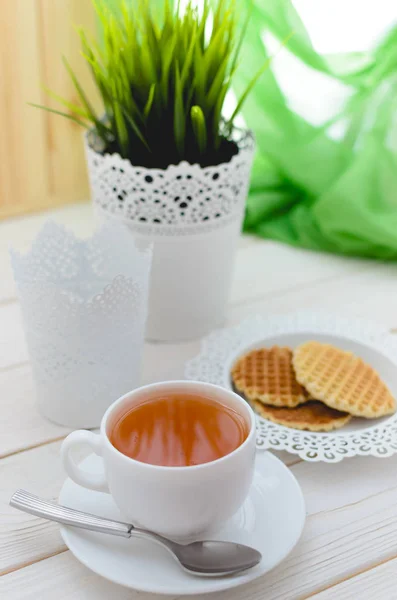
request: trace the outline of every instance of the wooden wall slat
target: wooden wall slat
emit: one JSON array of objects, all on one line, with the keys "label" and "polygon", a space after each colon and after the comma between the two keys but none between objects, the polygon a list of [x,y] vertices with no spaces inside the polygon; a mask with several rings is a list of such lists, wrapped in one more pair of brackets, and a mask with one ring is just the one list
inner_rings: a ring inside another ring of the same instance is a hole
[{"label": "wooden wall slat", "polygon": [[27,105],[27,100],[35,98],[41,102],[40,80],[41,76],[41,60],[36,5],[31,0],[6,0],[1,3],[0,16],[0,214],[22,210],[29,205],[33,198],[39,201],[48,195],[48,183],[46,175],[48,160],[48,151],[45,141],[45,116]]},{"label": "wooden wall slat", "polygon": [[[70,78],[61,60],[63,54],[67,58],[78,78],[82,83],[90,99],[97,98],[89,70],[80,52],[80,40],[75,26],[82,26],[94,36],[96,28],[96,20],[91,0],[65,0],[61,2],[52,0],[39,0],[41,22],[44,74],[46,85],[58,94],[72,102],[78,103],[78,98]],[[51,195],[63,203],[88,198],[88,186],[82,137],[84,129],[71,121],[55,115],[47,114],[47,141],[50,152],[50,167],[49,174]],[[46,103],[50,106],[63,110],[57,102],[47,96]]]},{"label": "wooden wall slat", "polygon": [[82,25],[94,35],[96,30],[96,20],[91,0],[1,0],[0,7],[0,218],[6,217],[85,199],[89,196],[82,139],[83,129],[72,122],[28,106],[28,101],[60,108],[42,89],[43,84],[71,101],[76,101],[76,94],[61,61],[62,54],[66,56],[98,108],[98,99],[87,67],[80,53],[80,41],[73,25]]}]

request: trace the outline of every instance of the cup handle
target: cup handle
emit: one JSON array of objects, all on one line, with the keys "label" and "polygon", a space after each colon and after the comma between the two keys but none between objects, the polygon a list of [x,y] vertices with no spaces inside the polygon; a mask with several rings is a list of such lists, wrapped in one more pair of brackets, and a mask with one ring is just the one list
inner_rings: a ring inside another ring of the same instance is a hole
[{"label": "cup handle", "polygon": [[81,486],[92,490],[109,493],[109,489],[104,474],[90,473],[81,469],[72,458],[71,453],[73,448],[84,444],[89,446],[97,456],[102,456],[101,440],[100,435],[84,430],[79,430],[73,432],[66,437],[61,446],[61,459],[64,467],[69,477],[76,483]]}]

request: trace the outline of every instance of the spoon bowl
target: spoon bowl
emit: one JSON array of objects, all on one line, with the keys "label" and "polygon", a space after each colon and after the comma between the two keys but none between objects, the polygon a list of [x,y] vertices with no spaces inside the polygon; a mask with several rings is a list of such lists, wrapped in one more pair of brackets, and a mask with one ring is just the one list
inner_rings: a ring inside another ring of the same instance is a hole
[{"label": "spoon bowl", "polygon": [[174,553],[183,568],[192,573],[209,576],[214,575],[218,576],[223,575],[228,575],[252,568],[260,562],[262,557],[260,552],[251,547],[236,543],[235,542],[215,541],[204,541],[191,543],[185,546],[177,545],[178,547],[174,549]]}]

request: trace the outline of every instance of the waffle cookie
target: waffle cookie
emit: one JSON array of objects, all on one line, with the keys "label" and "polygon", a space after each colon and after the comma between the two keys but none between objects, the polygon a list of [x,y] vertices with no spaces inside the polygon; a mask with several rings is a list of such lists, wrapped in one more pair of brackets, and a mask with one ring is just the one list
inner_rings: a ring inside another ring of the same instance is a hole
[{"label": "waffle cookie", "polygon": [[266,419],[271,421],[291,428],[316,432],[323,431],[329,431],[337,429],[345,425],[352,417],[348,414],[331,408],[322,403],[315,400],[312,400],[294,408],[285,408],[266,405],[260,402],[254,402],[253,406],[257,413]]},{"label": "waffle cookie", "polygon": [[293,365],[297,379],[308,391],[312,396],[322,401],[330,407],[338,410],[347,412],[355,416],[369,418],[375,418],[390,414],[395,411],[395,401],[387,387],[374,369],[352,353],[341,350],[331,345],[313,341],[309,341],[296,348],[293,354]]},{"label": "waffle cookie", "polygon": [[236,390],[250,402],[260,401],[270,405],[282,407],[294,407],[307,401],[309,396],[305,389],[297,382],[292,365],[292,352],[290,348],[275,346],[271,348],[263,348],[252,350],[238,359],[234,365],[231,372],[232,381]]}]

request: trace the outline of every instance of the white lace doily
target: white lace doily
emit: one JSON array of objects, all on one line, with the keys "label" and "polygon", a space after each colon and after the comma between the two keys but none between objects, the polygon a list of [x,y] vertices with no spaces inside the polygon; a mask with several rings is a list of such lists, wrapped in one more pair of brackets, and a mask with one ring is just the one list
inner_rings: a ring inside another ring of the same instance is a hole
[{"label": "white lace doily", "polygon": [[[187,363],[185,374],[187,379],[210,382],[231,389],[230,369],[237,357],[249,349],[263,345],[279,344],[293,347],[306,340],[313,339],[334,344],[344,349],[353,351],[376,369],[388,385],[395,397],[397,397],[397,338],[379,325],[331,315],[299,313],[290,315],[249,318],[237,326],[216,331],[203,340],[200,354]],[[327,433],[317,433],[293,429],[270,422],[261,417],[257,416],[257,447],[264,449],[285,450],[309,461],[337,462],[345,458],[357,455],[366,456],[388,457],[397,452],[397,414],[377,420],[353,419],[350,424],[339,430]]]},{"label": "white lace doily", "polygon": [[125,220],[133,230],[149,235],[183,235],[210,231],[236,219],[241,220],[247,194],[255,144],[251,132],[236,129],[233,135],[240,151],[229,161],[216,166],[201,167],[197,164],[192,165],[186,162],[169,166],[165,169],[155,169],[132,165],[129,160],[121,158],[119,154],[101,154],[93,149],[94,142],[92,132],[87,135],[85,146],[93,200],[96,206],[109,214]]}]

